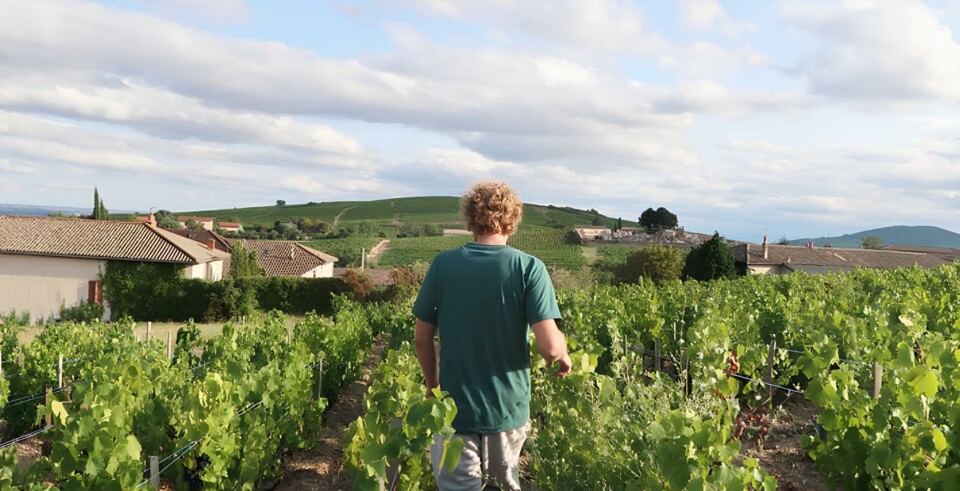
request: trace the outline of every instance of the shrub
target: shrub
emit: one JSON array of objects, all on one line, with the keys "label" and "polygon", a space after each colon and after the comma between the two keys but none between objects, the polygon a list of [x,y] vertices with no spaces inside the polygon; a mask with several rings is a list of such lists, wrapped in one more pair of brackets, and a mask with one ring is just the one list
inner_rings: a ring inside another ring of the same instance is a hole
[{"label": "shrub", "polygon": [[89,323],[103,320],[104,308],[101,304],[83,302],[80,305],[72,307],[61,307],[60,312],[60,321],[65,322]]}]

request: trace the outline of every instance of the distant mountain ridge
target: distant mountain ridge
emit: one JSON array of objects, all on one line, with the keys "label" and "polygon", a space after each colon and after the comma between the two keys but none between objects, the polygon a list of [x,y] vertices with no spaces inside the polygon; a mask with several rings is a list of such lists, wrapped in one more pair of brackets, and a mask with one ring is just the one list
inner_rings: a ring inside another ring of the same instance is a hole
[{"label": "distant mountain ridge", "polygon": [[0,203],[0,215],[14,215],[37,216],[46,216],[50,214],[59,212],[66,215],[83,214],[90,214],[91,208],[60,207],[52,206],[38,206],[30,205],[8,204]]},{"label": "distant mountain ridge", "polygon": [[861,247],[861,239],[868,236],[875,236],[879,238],[883,245],[907,245],[937,247],[950,247],[960,249],[960,234],[936,226],[906,226],[900,225],[873,229],[835,237],[804,238],[789,241],[791,245],[803,245],[812,241],[818,246],[824,246],[829,245],[834,247],[857,248]]}]

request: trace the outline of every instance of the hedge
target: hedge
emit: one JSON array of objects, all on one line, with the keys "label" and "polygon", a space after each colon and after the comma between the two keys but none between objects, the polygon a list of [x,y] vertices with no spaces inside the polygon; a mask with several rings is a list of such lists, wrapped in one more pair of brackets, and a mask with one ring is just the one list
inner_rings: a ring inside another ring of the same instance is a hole
[{"label": "hedge", "polygon": [[165,321],[180,322],[190,320],[219,321],[250,314],[255,310],[279,310],[288,314],[301,315],[314,311],[322,315],[333,314],[332,295],[349,291],[347,285],[339,278],[261,277],[228,278],[217,282],[195,279],[183,279],[182,275],[168,265],[144,263],[116,262],[110,261],[102,275],[104,296],[111,308],[111,314],[114,319],[127,315],[139,321]]}]

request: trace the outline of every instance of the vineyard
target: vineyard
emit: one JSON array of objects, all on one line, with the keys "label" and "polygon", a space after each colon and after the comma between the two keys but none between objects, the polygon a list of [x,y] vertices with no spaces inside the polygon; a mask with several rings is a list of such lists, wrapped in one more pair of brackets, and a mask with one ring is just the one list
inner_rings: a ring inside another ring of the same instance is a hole
[{"label": "vineyard", "polygon": [[[860,271],[819,276],[751,277],[735,281],[672,283],[660,288],[647,285],[563,292],[560,301],[576,373],[564,379],[549,378],[533,353],[532,435],[526,446],[530,458],[523,477],[539,489],[774,489],[777,481],[756,459],[740,457],[744,426],[766,424],[757,408],[780,404],[788,397],[804,397],[821,409],[803,440],[806,451],[828,482],[845,489],[953,489],[960,480],[960,437],[954,430],[960,423],[960,265],[933,270]],[[420,434],[423,397],[415,388],[419,371],[407,345],[402,345],[383,368],[384,382],[372,385],[367,401],[368,414],[354,424],[348,458],[365,485],[404,483],[402,489],[432,488],[432,479],[420,460],[425,446],[403,447],[390,436]],[[401,337],[412,330],[412,318],[401,310],[390,323]],[[439,410],[432,412],[431,431],[444,432]]]},{"label": "vineyard", "polygon": [[[32,489],[153,489],[162,481],[175,488],[256,489],[259,483],[279,477],[281,457],[286,450],[306,445],[320,421],[327,399],[356,377],[373,339],[362,307],[344,302],[338,306],[337,323],[310,314],[288,334],[282,314],[276,313],[260,324],[239,329],[227,324],[219,337],[201,342],[198,329],[190,325],[179,330],[175,343],[162,340],[139,342],[129,321],[108,325],[59,324],[47,327],[31,344],[19,347],[5,334],[3,373],[0,395],[8,440],[0,445],[3,470],[0,474],[0,487]],[[51,450],[24,470],[18,463],[17,443],[38,436]]]},{"label": "vineyard", "polygon": [[[508,244],[522,251],[539,258],[547,265],[567,269],[577,269],[587,263],[579,246],[564,243],[564,230],[538,227],[520,228],[522,229],[510,237]],[[445,237],[425,237],[398,239],[392,239],[390,247],[379,260],[381,266],[392,266],[409,265],[415,262],[431,262],[438,253],[464,245],[471,240],[471,236],[449,236]]]},{"label": "vineyard", "polygon": [[[775,489],[777,473],[743,454],[744,435],[764,431],[769,413],[790,398],[803,398],[818,411],[801,440],[825,482],[846,489],[954,489],[960,475],[960,285],[960,265],[931,270],[860,270],[846,274],[749,277],[734,281],[647,284],[559,292],[559,301],[575,371],[566,378],[547,377],[542,361],[532,352],[531,437],[525,445],[523,481],[539,490]],[[3,374],[0,391],[8,441],[4,443],[2,485],[28,488],[149,489],[152,474],[179,488],[253,488],[278,476],[283,452],[307,444],[327,402],[316,390],[322,372],[322,396],[333,396],[358,373],[376,335],[388,339],[389,350],[375,371],[364,403],[365,413],[352,424],[344,440],[344,470],[354,474],[357,489],[435,489],[426,451],[435,434],[449,436],[456,407],[450,399],[426,398],[412,346],[411,298],[388,303],[363,305],[338,300],[335,320],[310,315],[288,335],[278,314],[252,328],[239,330],[227,325],[219,338],[200,341],[192,328],[182,329],[171,351],[161,339],[138,343],[127,324],[50,326],[30,345],[21,346],[5,331]],[[17,471],[15,443],[20,436],[48,441],[50,452],[23,472]],[[449,437],[442,465],[455,466],[459,440]]]},{"label": "vineyard", "polygon": [[336,265],[338,267],[360,267],[362,251],[366,250],[367,255],[378,244],[384,239],[375,237],[351,236],[347,238],[315,240],[303,243],[307,246],[334,256],[338,258]]}]

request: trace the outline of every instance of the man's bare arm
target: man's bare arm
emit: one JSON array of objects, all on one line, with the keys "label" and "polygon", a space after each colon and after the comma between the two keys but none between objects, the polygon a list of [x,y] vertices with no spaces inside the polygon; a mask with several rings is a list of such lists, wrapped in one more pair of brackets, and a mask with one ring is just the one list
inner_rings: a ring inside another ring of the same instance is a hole
[{"label": "man's bare arm", "polygon": [[427,393],[427,397],[431,397],[431,392],[433,388],[439,387],[439,375],[438,358],[434,342],[434,338],[436,330],[436,325],[417,318],[416,323],[414,342],[418,360],[425,378]]},{"label": "man's bare arm", "polygon": [[549,365],[559,361],[558,368],[552,375],[563,376],[569,373],[572,367],[572,363],[567,352],[566,340],[564,335],[558,328],[554,319],[546,319],[531,325],[535,336],[537,349],[538,353],[542,356]]}]

